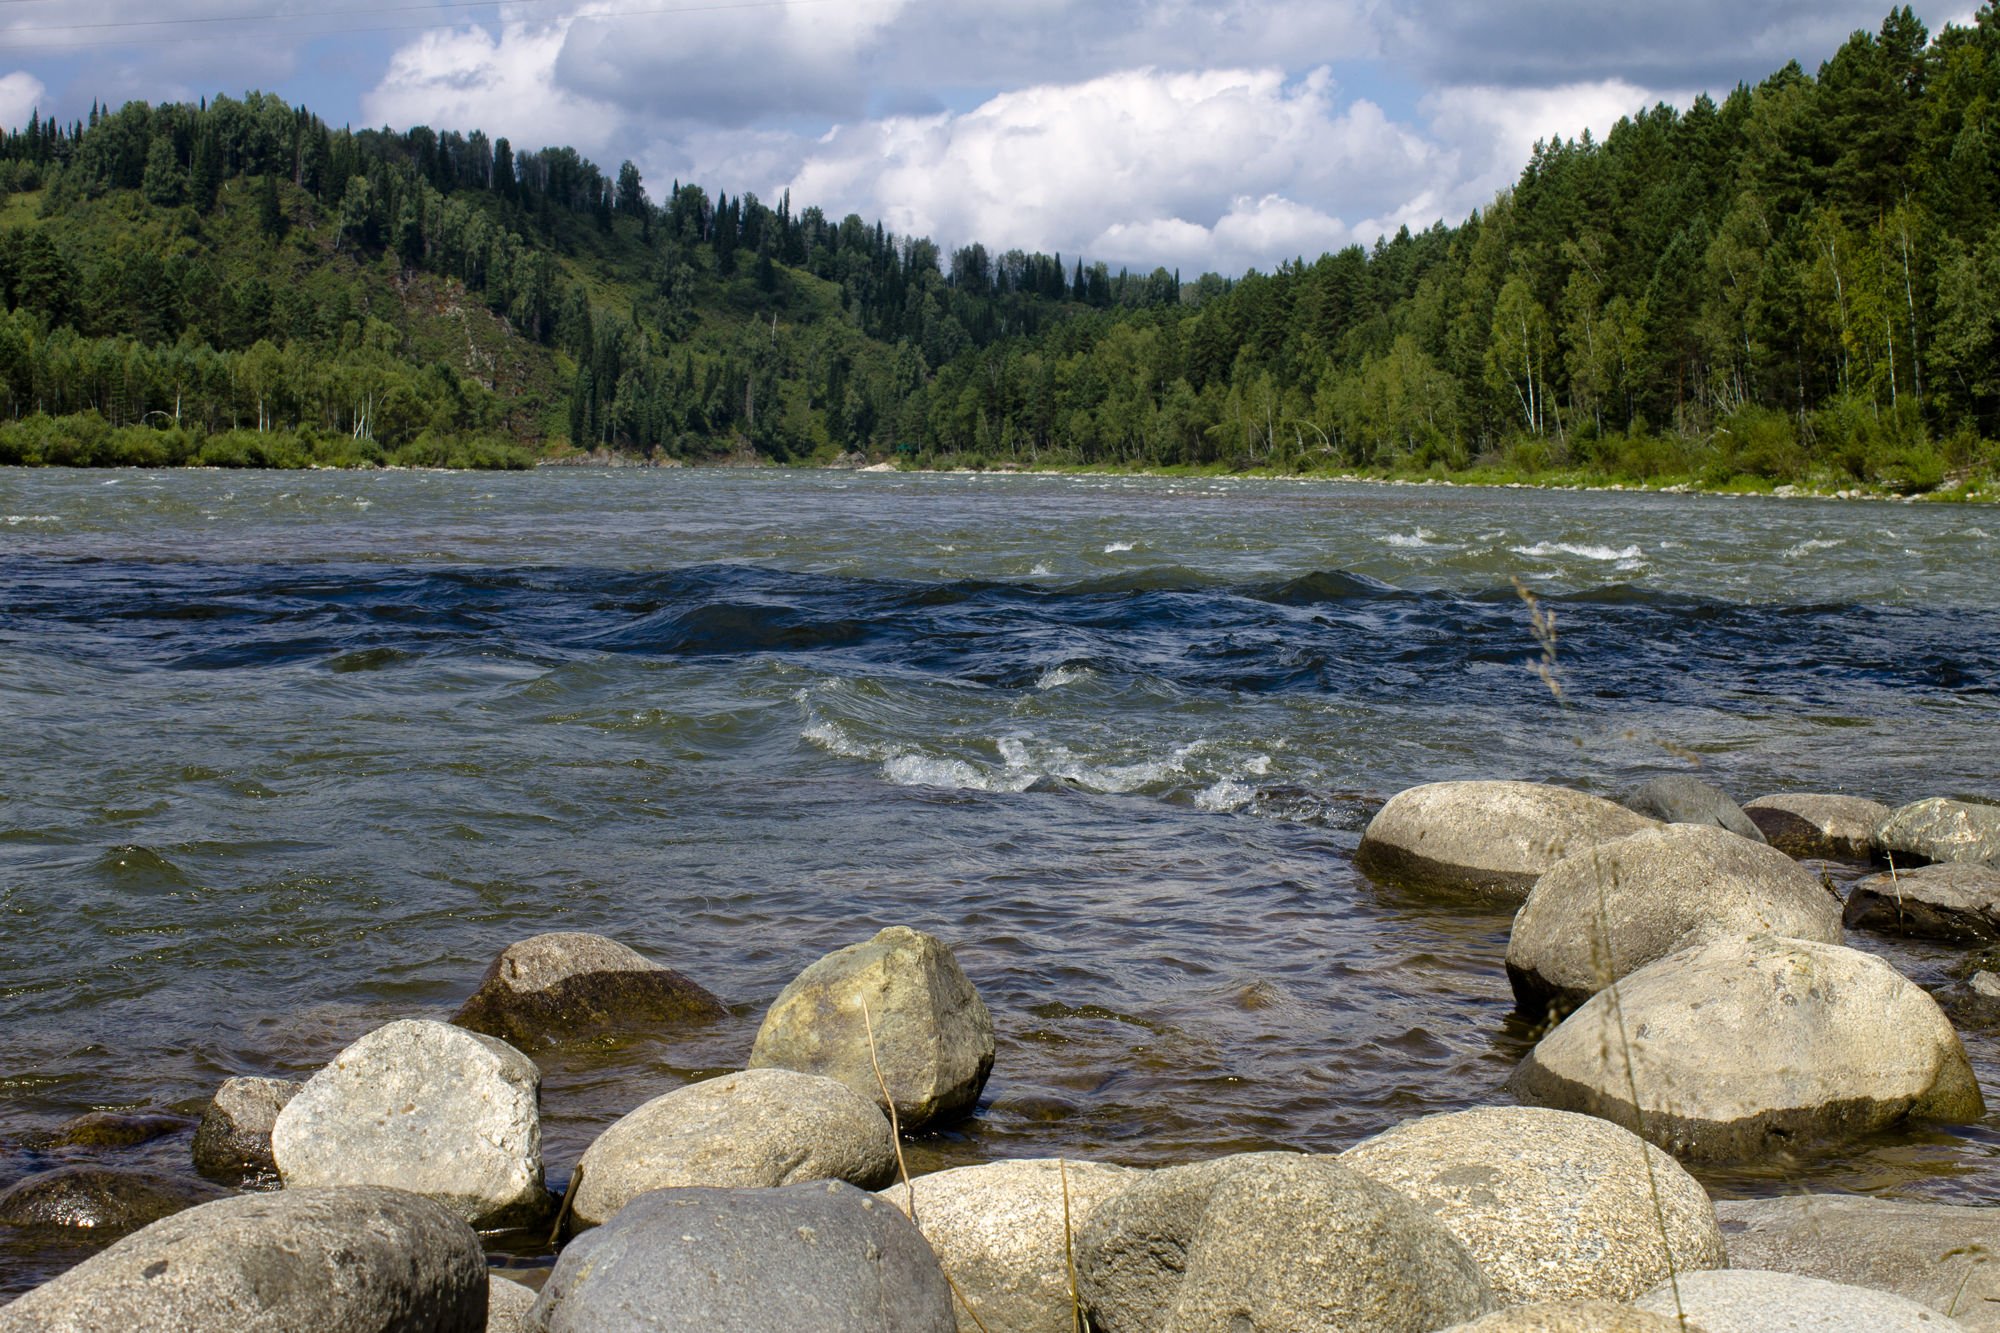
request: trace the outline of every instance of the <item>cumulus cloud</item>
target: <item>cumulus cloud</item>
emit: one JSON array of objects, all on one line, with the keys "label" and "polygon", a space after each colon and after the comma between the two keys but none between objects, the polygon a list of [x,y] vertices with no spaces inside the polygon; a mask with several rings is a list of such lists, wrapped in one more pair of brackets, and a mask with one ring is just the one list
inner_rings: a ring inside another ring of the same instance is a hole
[{"label": "cumulus cloud", "polygon": [[0,127],[23,127],[33,112],[43,105],[47,90],[42,81],[23,71],[15,71],[0,78]]},{"label": "cumulus cloud", "polygon": [[616,107],[561,86],[552,75],[574,17],[544,24],[508,22],[497,35],[477,27],[426,34],[395,52],[380,82],[361,99],[365,120],[400,128],[423,123],[437,128],[482,129],[494,137],[509,136],[524,147],[566,143],[600,155],[628,128]]}]

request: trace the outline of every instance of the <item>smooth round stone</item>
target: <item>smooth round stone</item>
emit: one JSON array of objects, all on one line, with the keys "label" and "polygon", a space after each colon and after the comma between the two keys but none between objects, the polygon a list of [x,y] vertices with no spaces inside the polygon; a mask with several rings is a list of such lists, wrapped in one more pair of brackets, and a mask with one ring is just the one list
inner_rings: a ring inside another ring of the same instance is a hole
[{"label": "smooth round stone", "polygon": [[1415,889],[1465,892],[1519,902],[1545,870],[1577,850],[1654,827],[1655,821],[1602,798],[1558,786],[1518,781],[1479,780],[1432,783],[1405,790],[1392,797],[1368,824],[1356,854],[1356,865],[1374,879]]},{"label": "smooth round stone", "polygon": [[526,1047],[607,1031],[640,1032],[721,1017],[728,1011],[719,999],[683,974],[652,961],[623,944],[600,935],[554,931],[508,945],[488,968],[477,990],[451,1019],[454,1024]]},{"label": "smooth round stone", "polygon": [[1016,1333],[1071,1333],[1074,1313],[1068,1262],[1075,1235],[1099,1203],[1115,1194],[1140,1173],[1129,1168],[1089,1162],[1026,1159],[955,1168],[915,1178],[906,1189],[901,1183],[884,1188],[879,1195],[906,1211],[913,1193],[917,1226],[938,1257],[962,1301],[959,1318],[960,1333],[976,1333],[980,1325],[963,1308],[968,1304],[987,1330],[1006,1329]]},{"label": "smooth round stone", "polygon": [[1894,865],[1905,866],[1927,863],[1958,862],[2000,863],[2000,806],[1960,801],[1946,798],[1928,798],[1895,809],[1876,831],[1877,841]]},{"label": "smooth round stone", "polygon": [[228,1196],[227,1192],[204,1181],[148,1171],[76,1163],[36,1174],[19,1180],[0,1193],[0,1222],[20,1226],[45,1226],[114,1232],[135,1229],[194,1206]]},{"label": "smooth round stone", "polygon": [[192,1151],[195,1168],[205,1176],[234,1183],[277,1174],[270,1140],[279,1114],[304,1084],[292,1081],[272,1078],[235,1077],[224,1081],[205,1110],[194,1137]]},{"label": "smooth round stone", "polygon": [[1503,1305],[1596,1299],[1628,1302],[1676,1271],[1720,1267],[1727,1262],[1714,1208],[1705,1189],[1672,1158],[1628,1131],[1596,1117],[1538,1108],[1494,1107],[1430,1116],[1404,1123],[1341,1154],[1338,1160],[1415,1200],[1434,1214],[1471,1251]]},{"label": "smooth round stone", "polygon": [[887,1119],[877,1105],[834,1079],[779,1069],[748,1070],[684,1086],[646,1102],[607,1128],[584,1152],[569,1212],[579,1227],[602,1225],[644,1192],[669,1187],[768,1188],[821,1180],[842,1180],[870,1190],[889,1183],[896,1171],[895,1148]]},{"label": "smooth round stone", "polygon": [[1509,979],[1523,1013],[1567,1012],[1615,980],[1706,935],[1770,933],[1834,944],[1842,942],[1841,907],[1815,877],[1784,853],[1711,825],[1680,823],[1657,826],[1567,857],[1548,870],[1537,882],[1512,924],[1506,958]]},{"label": "smooth round stone", "polygon": [[1638,1307],[1669,1317],[1684,1313],[1690,1325],[1708,1333],[1930,1333],[1950,1333],[1964,1326],[1929,1307],[1886,1293],[1789,1274],[1749,1270],[1720,1270],[1688,1274],[1678,1279],[1678,1293],[1664,1286],[1634,1302]]},{"label": "smooth round stone", "polygon": [[364,1187],[292,1190],[229,1197],[181,1212],[138,1231],[0,1310],[0,1333],[351,1333],[379,1330],[478,1333],[487,1326],[487,1272],[479,1238],[462,1219],[435,1202],[397,1190]]},{"label": "smooth round stone", "polygon": [[1793,1151],[1804,1143],[1842,1141],[1913,1117],[1962,1122],[1981,1118],[1984,1102],[1958,1037],[1932,997],[1877,957],[1839,946],[1771,936],[1708,939],[1639,969],[1577,1010],[1535,1047],[1509,1081],[1508,1088],[1524,1102],[1593,1114],[1630,1127],[1678,1156],[1701,1161],[1755,1160]]},{"label": "smooth round stone", "polygon": [[1728,795],[1719,788],[1687,774],[1671,774],[1648,780],[1622,797],[1620,803],[1640,814],[1668,823],[1716,826],[1758,843],[1767,841],[1760,829]]},{"label": "smooth round stone", "polygon": [[1880,858],[1876,830],[1893,811],[1881,802],[1839,794],[1784,793],[1755,798],[1743,807],[1744,813],[1759,829],[1771,845],[1796,858],[1868,862]]},{"label": "smooth round stone", "polygon": [[525,1285],[497,1275],[490,1275],[488,1282],[488,1307],[486,1333],[533,1333],[526,1319],[538,1298],[538,1293]]},{"label": "smooth round stone", "polygon": [[1850,890],[1843,919],[1849,928],[1964,944],[1984,944],[2000,941],[2000,867],[1982,863],[1942,862],[1871,876],[1856,882]]}]

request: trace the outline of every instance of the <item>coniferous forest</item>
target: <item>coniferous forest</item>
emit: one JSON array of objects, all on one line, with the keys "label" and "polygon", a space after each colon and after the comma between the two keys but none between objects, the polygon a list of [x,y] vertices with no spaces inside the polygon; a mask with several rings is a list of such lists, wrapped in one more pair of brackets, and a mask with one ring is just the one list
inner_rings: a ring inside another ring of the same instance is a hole
[{"label": "coniferous forest", "polygon": [[550,455],[606,452],[653,459],[806,462],[858,455],[936,465],[1182,467],[1765,487],[1785,483],[1966,494],[2000,469],[2000,3],[1988,0],[1970,25],[1930,34],[1905,6],[1810,73],[1796,63],[1717,98],[1635,112],[1602,139],[1546,140],[1510,189],[1469,219],[1239,276],[1117,272],[1087,257],[941,248],[811,206],[604,170],[565,147],[523,151],[479,131],[337,129],[272,95],[98,109],[70,125],[32,119],[0,141],[0,463],[524,465]]}]

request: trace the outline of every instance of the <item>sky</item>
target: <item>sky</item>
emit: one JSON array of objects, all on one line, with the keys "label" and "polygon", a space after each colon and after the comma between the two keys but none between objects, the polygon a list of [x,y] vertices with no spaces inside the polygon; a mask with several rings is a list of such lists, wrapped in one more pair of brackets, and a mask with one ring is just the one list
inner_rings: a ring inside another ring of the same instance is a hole
[{"label": "sky", "polygon": [[[1466,216],[1514,181],[1537,139],[1604,133],[1625,113],[1759,80],[1794,58],[1813,71],[1855,30],[1879,28],[1888,0],[1008,0],[311,0],[0,0],[0,124],[22,126],[33,108],[68,122],[91,106],[271,90],[337,124],[484,130],[521,148],[568,143],[609,170],[630,158],[658,200],[676,179],[719,190],[881,220],[896,233],[1085,257],[1123,267],[1235,274]],[[1914,5],[1931,28],[1970,20],[1974,0]]]}]

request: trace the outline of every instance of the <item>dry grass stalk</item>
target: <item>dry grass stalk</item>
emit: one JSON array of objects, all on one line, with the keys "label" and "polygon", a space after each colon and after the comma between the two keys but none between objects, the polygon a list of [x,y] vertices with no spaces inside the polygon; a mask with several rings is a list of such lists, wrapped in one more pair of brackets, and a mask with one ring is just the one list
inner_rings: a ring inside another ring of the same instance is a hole
[{"label": "dry grass stalk", "polygon": [[1072,1333],[1082,1333],[1084,1323],[1077,1278],[1074,1251],[1074,1235],[1071,1214],[1071,1199],[1068,1184],[1065,1159],[1058,1157],[1058,1164],[1062,1193],[1065,1250],[1068,1282],[1072,1308]]}]

